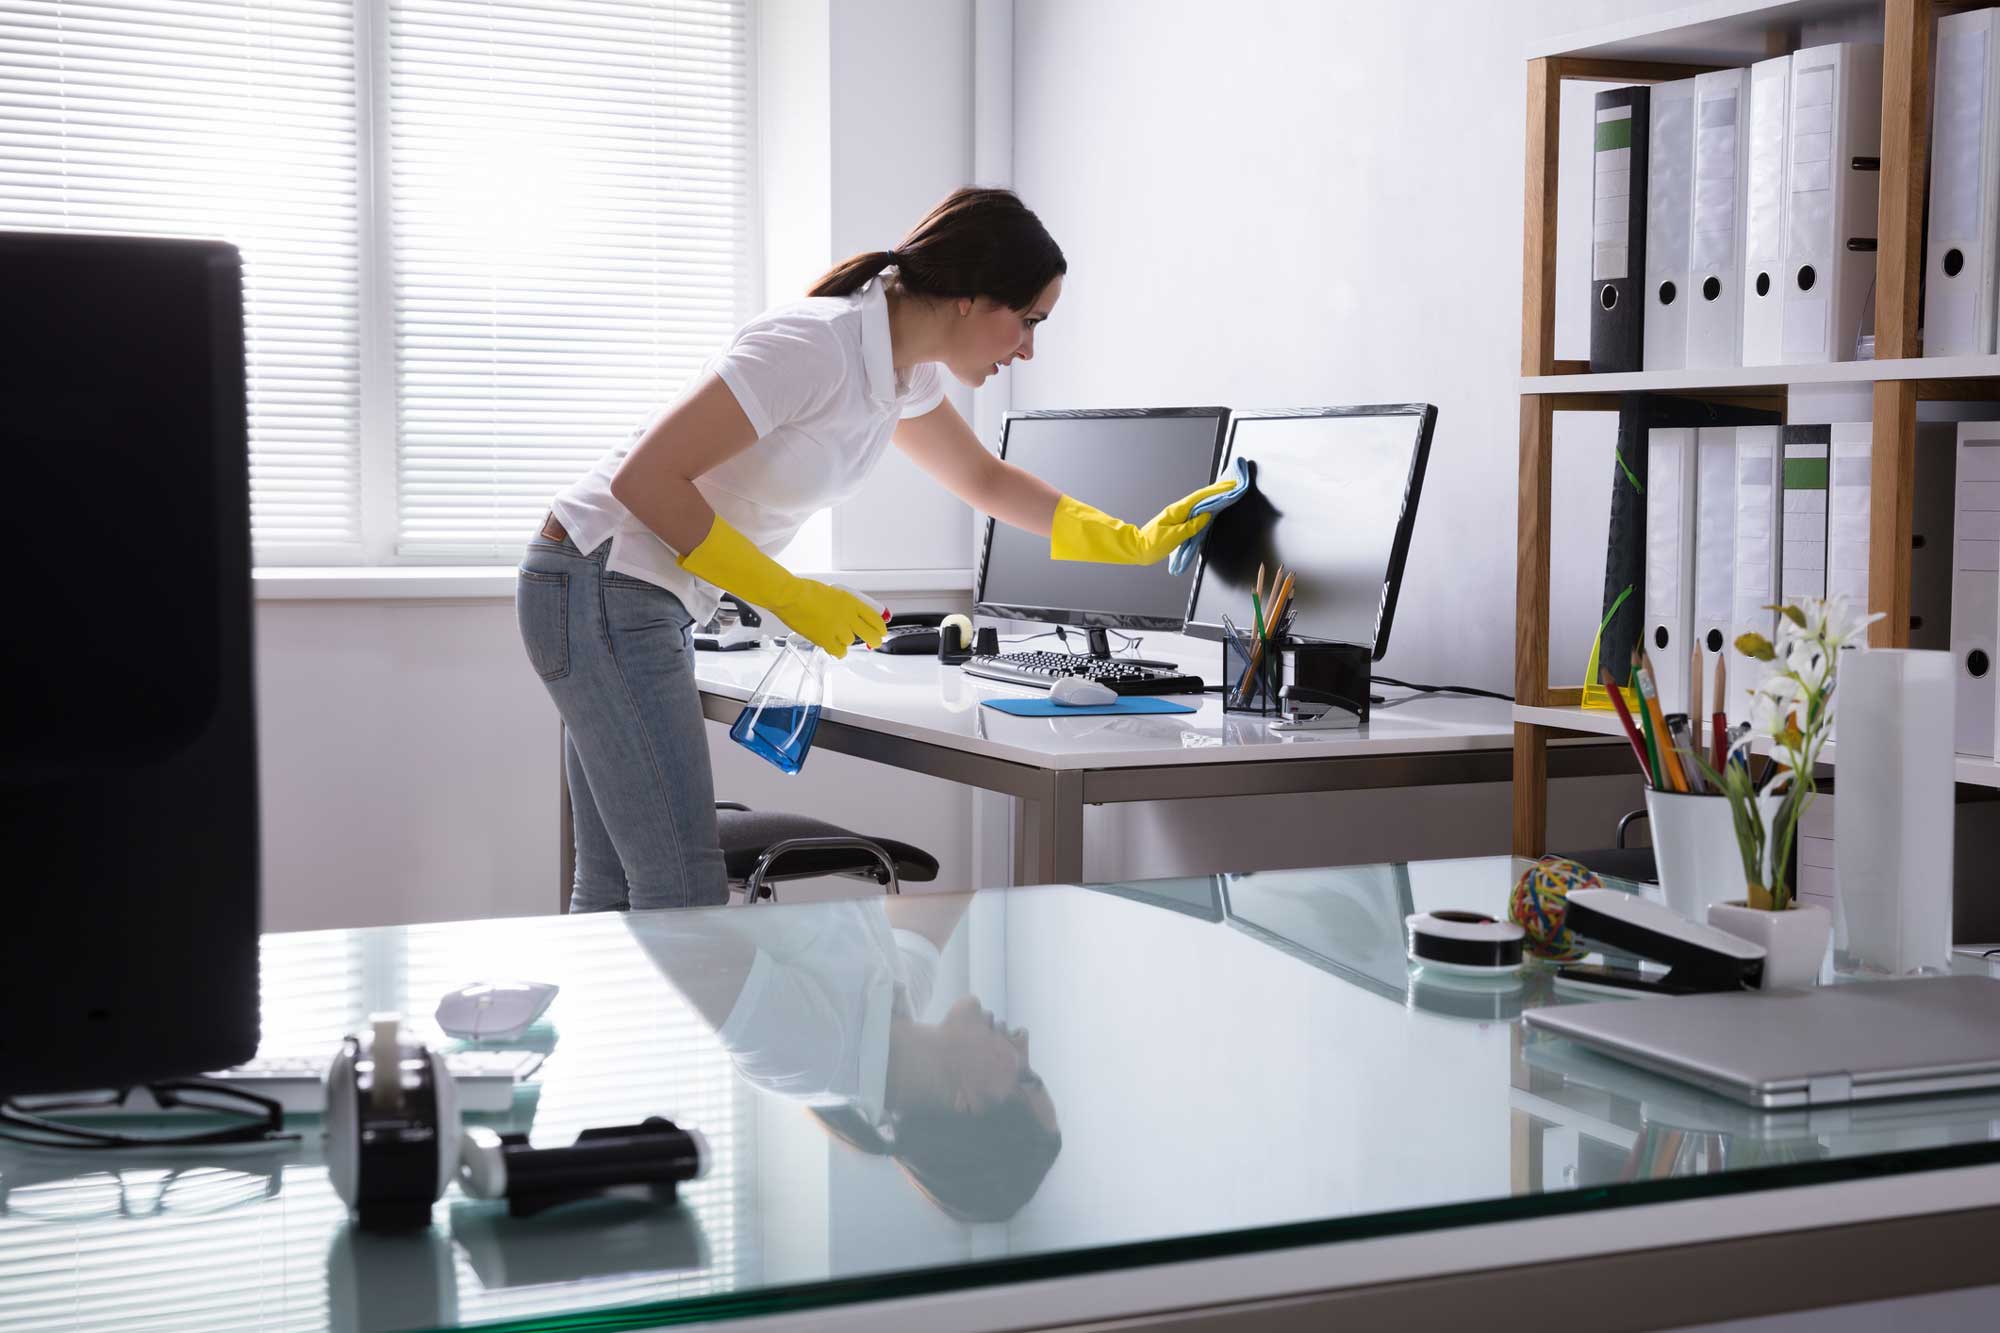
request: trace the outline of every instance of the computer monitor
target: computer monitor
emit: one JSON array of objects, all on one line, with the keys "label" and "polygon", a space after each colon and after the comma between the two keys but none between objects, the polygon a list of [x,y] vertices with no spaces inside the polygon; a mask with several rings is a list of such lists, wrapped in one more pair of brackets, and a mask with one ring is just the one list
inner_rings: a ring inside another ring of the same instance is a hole
[{"label": "computer monitor", "polygon": [[1261,567],[1269,585],[1280,566],[1296,576],[1291,604],[1298,612],[1292,633],[1298,640],[1364,645],[1378,661],[1385,653],[1438,410],[1429,404],[1405,404],[1235,413],[1221,471],[1243,458],[1255,465],[1253,490],[1218,516],[1203,544],[1186,613],[1188,635],[1221,640],[1223,614],[1245,632],[1253,623],[1252,596]]},{"label": "computer monitor", "polygon": [[258,1041],[259,850],[252,664],[248,479],[242,264],[236,248],[217,242],[54,233],[0,233],[0,454],[10,471],[8,647],[0,656],[0,831],[7,884],[0,911],[0,1096],[122,1087],[226,1067],[252,1057]]},{"label": "computer monitor", "polygon": [[[1042,478],[1060,491],[1117,517],[1142,524],[1167,505],[1208,484],[1214,478],[1229,413],[1222,407],[1051,411],[1009,413],[1003,424],[1000,457]],[[1191,574],[1170,574],[1164,561],[1146,567],[1050,560],[1047,539],[988,519],[975,591],[976,613],[1068,625],[1146,630],[1179,630],[1187,603]]]}]

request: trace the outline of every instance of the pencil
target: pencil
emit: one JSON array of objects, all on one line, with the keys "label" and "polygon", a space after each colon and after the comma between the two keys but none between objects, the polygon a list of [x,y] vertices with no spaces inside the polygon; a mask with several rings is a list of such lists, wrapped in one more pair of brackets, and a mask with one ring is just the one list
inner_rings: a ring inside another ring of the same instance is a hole
[{"label": "pencil", "polygon": [[1726,731],[1726,653],[1717,657],[1712,728],[1714,745],[1712,767],[1719,773],[1723,772],[1728,755]]},{"label": "pencil", "polygon": [[1269,615],[1269,625],[1267,629],[1267,638],[1274,634],[1277,627],[1288,608],[1294,587],[1294,574],[1285,573],[1282,582],[1275,592]]},{"label": "pencil", "polygon": [[1644,741],[1623,698],[1622,693],[1607,668],[1600,666],[1600,679],[1610,694],[1622,728],[1636,756],[1642,771],[1650,786],[1654,778]]},{"label": "pencil", "polygon": [[1703,689],[1705,673],[1700,642],[1698,639],[1690,648],[1690,696],[1687,714],[1691,740],[1699,751],[1702,732],[1701,722],[1705,715],[1703,708]]},{"label": "pencil", "polygon": [[[1659,791],[1671,791],[1665,780],[1665,770],[1660,758],[1659,748],[1653,726],[1651,712],[1646,707],[1641,693],[1638,708],[1638,721],[1647,745],[1652,786]],[[1636,648],[1633,653],[1633,686],[1635,693],[1639,693],[1637,660],[1638,652]]]},{"label": "pencil", "polygon": [[1641,698],[1648,711],[1659,745],[1662,773],[1672,791],[1685,794],[1689,789],[1674,751],[1671,738],[1667,731],[1663,709],[1658,696],[1656,678],[1651,670],[1649,657],[1639,649],[1638,675]]}]

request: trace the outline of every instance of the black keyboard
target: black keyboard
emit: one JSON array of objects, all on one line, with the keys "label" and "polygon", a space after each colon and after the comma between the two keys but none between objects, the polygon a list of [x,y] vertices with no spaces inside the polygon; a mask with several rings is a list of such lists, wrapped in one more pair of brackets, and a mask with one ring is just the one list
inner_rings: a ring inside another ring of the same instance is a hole
[{"label": "black keyboard", "polygon": [[1202,679],[1175,669],[1147,666],[1123,660],[1055,652],[1023,652],[992,655],[975,655],[962,667],[967,673],[990,679],[1047,689],[1063,677],[1082,676],[1107,687],[1119,695],[1144,695],[1202,693],[1206,689]]}]

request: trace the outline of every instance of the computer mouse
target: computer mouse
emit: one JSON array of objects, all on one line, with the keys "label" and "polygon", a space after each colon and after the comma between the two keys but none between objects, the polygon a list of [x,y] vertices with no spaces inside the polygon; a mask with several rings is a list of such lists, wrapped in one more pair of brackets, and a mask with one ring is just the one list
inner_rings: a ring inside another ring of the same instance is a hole
[{"label": "computer mouse", "polygon": [[477,982],[453,991],[442,997],[435,1014],[438,1025],[446,1034],[464,1039],[485,1041],[510,1039],[519,1036],[546,1010],[560,988],[546,982]]},{"label": "computer mouse", "polygon": [[1059,706],[1078,707],[1112,704],[1119,697],[1108,687],[1080,676],[1067,676],[1057,680],[1049,690],[1051,701]]}]

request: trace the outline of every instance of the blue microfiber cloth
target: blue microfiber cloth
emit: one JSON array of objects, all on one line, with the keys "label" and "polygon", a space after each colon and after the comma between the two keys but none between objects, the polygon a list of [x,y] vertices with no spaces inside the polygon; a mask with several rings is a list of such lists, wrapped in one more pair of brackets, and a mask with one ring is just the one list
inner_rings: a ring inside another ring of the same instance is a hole
[{"label": "blue microfiber cloth", "polygon": [[1122,696],[1108,704],[1075,706],[1057,704],[1049,698],[1011,698],[982,700],[983,705],[1014,716],[1034,717],[1089,716],[1128,714],[1190,713],[1199,711],[1194,707],[1151,696]]},{"label": "blue microfiber cloth", "polygon": [[[1248,491],[1253,479],[1253,464],[1239,456],[1234,463],[1234,482],[1230,490],[1201,501],[1192,510],[1193,515],[1214,515],[1234,504]],[[1170,573],[1177,576],[1184,573],[1193,566],[1203,541],[1213,525],[1212,521],[1185,540],[1170,554],[1167,564]]]}]

